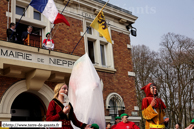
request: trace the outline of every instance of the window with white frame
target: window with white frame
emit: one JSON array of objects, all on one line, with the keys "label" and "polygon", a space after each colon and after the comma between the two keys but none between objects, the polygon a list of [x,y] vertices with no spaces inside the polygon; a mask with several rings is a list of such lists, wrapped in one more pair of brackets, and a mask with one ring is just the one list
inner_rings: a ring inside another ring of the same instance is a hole
[{"label": "window with white frame", "polygon": [[41,20],[41,13],[37,12],[39,11],[34,11],[34,19],[42,21]]},{"label": "window with white frame", "polygon": [[107,47],[103,44],[100,44],[100,48],[101,56],[101,62],[102,66],[106,66],[106,52],[105,47]]},{"label": "window with white frame", "polygon": [[[12,15],[10,16],[12,21],[16,23],[19,21],[20,17],[19,15],[22,15],[25,10],[26,10],[25,15],[25,18],[22,18],[22,19],[16,30],[16,31],[20,31],[18,32],[19,36],[17,37],[21,37],[22,32],[26,31],[28,26],[31,25],[33,26],[33,31],[32,33],[37,35],[42,36],[42,41],[45,37],[45,35],[48,31],[49,33],[51,29],[50,21],[46,18],[39,12],[37,10],[30,6],[28,7],[28,5],[29,3],[25,1],[21,1],[17,0],[12,2],[11,7],[12,8],[11,13]],[[28,8],[26,11],[27,6]],[[17,39],[20,40],[22,39]],[[18,29],[19,28],[21,29]]]},{"label": "window with white frame", "polygon": [[[25,11],[25,8],[24,7],[16,6],[16,14],[21,15],[23,15],[24,11]],[[25,16],[25,13],[24,15]]]},{"label": "window with white frame", "polygon": [[111,122],[112,123],[114,123],[115,119],[116,116],[120,116],[119,111],[124,111],[125,109],[125,105],[123,100],[121,96],[117,93],[113,93],[115,92],[111,93],[107,96],[106,103],[106,109],[110,110],[109,111],[109,116],[110,116],[112,117]]},{"label": "window with white frame", "polygon": [[[92,62],[96,65],[107,68],[111,68],[114,69],[113,51],[112,44],[107,42],[107,40],[97,31],[89,26],[90,24],[89,22],[85,22],[84,28],[87,30],[87,33],[84,38],[86,38],[85,42],[86,46],[86,53],[87,51]],[[109,32],[110,34],[110,31]],[[111,34],[110,35],[111,37]]]},{"label": "window with white frame", "polygon": [[95,64],[95,60],[94,51],[94,42],[92,41],[88,41],[88,54],[93,64]]},{"label": "window with white frame", "polygon": [[92,34],[92,29],[88,24],[86,30],[87,28],[87,34]]},{"label": "window with white frame", "polygon": [[[117,115],[115,116],[119,115],[118,112],[117,104],[112,98],[109,102],[110,107],[109,108],[109,115]],[[114,118],[114,117],[113,116],[113,118]]]}]

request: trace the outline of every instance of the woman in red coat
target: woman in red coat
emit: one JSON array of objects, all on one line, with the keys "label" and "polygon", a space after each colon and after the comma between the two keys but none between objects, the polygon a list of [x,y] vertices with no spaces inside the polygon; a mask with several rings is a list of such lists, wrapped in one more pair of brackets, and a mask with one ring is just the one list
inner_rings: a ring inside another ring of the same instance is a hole
[{"label": "woman in red coat", "polygon": [[54,91],[55,94],[53,99],[49,104],[46,116],[46,121],[62,121],[62,129],[73,129],[73,127],[71,125],[70,121],[72,121],[74,125],[82,129],[92,129],[89,127],[90,125],[85,124],[77,120],[77,119],[74,113],[73,108],[70,102],[69,105],[65,106],[62,104],[65,103],[65,102],[63,94],[66,94],[66,96],[68,92],[68,88],[66,84],[64,83],[60,83],[56,85]]}]

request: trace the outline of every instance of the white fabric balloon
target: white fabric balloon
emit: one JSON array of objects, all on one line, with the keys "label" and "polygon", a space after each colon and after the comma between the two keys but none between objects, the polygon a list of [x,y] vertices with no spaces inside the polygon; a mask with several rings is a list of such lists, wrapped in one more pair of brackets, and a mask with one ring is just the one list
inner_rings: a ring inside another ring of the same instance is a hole
[{"label": "white fabric balloon", "polygon": [[[71,103],[74,109],[75,114],[78,120],[87,124],[91,124],[96,123],[99,125],[100,129],[105,129],[105,122],[104,107],[102,91],[101,86],[100,79],[89,57],[87,53],[81,57],[75,62],[71,75],[69,85],[68,96]],[[72,128],[77,129],[75,126]]]}]

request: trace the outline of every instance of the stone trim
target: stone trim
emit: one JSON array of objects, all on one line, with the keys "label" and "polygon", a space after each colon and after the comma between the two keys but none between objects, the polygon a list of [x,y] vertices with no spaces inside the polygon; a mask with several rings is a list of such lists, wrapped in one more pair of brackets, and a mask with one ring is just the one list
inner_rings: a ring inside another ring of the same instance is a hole
[{"label": "stone trim", "polygon": [[[10,116],[11,107],[13,102],[18,95],[24,92],[27,92],[26,83],[26,82],[27,81],[24,80],[20,81],[12,85],[4,94],[1,99],[0,104],[0,121],[5,119],[5,118],[10,120],[11,117]],[[49,102],[53,99],[54,93],[52,89],[48,86],[45,84],[43,84],[42,88],[38,91],[27,91],[34,94],[38,96],[44,103],[46,107],[47,108],[48,108]],[[7,115],[2,115],[5,114]]]},{"label": "stone trim", "polygon": [[110,122],[112,118],[111,116],[105,116],[105,120],[106,122]]},{"label": "stone trim", "polygon": [[127,44],[127,48],[130,49],[132,49],[132,46],[129,44]]},{"label": "stone trim", "polygon": [[129,121],[136,122],[140,122],[141,118],[142,117],[137,117],[139,116],[135,117],[129,116],[128,119]]},{"label": "stone trim", "polygon": [[128,76],[135,77],[135,73],[133,72],[128,72]]},{"label": "stone trim", "polygon": [[[109,109],[109,105],[110,107],[109,102],[113,96],[114,95],[118,96],[118,97],[120,100],[120,102],[118,106],[121,106],[125,108],[125,106],[124,102],[122,98],[118,93],[113,92],[109,94],[106,99],[106,109]],[[121,108],[118,108],[118,110],[121,110]]]}]

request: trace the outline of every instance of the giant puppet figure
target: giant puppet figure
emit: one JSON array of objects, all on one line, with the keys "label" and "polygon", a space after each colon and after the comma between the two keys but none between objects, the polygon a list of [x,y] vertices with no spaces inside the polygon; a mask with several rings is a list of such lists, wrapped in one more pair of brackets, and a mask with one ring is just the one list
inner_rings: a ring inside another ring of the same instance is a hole
[{"label": "giant puppet figure", "polygon": [[149,84],[143,87],[142,89],[145,92],[146,96],[142,101],[142,113],[143,117],[146,121],[145,125],[145,129],[164,129],[165,127],[165,123],[168,123],[169,119],[170,118],[165,117],[165,113],[164,110],[166,107],[162,100],[161,99],[156,96],[158,96],[157,92],[157,88],[155,84],[153,83],[149,83]]},{"label": "giant puppet figure", "polygon": [[[105,129],[105,122],[104,107],[102,91],[100,80],[100,79],[87,53],[81,57],[75,62],[71,75],[69,84],[69,88],[68,97],[74,108],[74,111],[76,116],[79,120],[89,124],[93,124],[94,123],[98,124],[100,129]],[[75,126],[74,129],[78,129]]]}]

